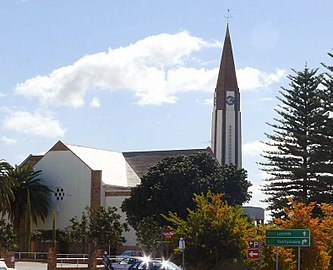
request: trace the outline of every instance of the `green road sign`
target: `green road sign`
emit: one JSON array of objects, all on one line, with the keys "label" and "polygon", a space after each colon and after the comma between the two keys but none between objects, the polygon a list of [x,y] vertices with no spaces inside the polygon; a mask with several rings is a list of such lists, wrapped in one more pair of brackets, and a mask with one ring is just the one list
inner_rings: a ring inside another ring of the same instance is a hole
[{"label": "green road sign", "polygon": [[306,229],[291,229],[287,230],[266,230],[266,241],[265,241],[267,246],[289,246],[293,247],[298,246],[309,247],[310,245],[310,230]]}]

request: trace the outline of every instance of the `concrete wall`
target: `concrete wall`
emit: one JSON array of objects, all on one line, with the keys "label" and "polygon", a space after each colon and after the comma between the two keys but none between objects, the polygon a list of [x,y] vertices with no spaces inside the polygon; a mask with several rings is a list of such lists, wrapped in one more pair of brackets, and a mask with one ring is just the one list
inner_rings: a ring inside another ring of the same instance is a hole
[{"label": "concrete wall", "polygon": [[[110,206],[113,207],[117,207],[121,216],[121,223],[126,222],[126,214],[121,211],[121,205],[125,198],[129,197],[127,196],[107,196],[105,199],[105,205],[106,207]],[[124,237],[125,237],[127,241],[124,244],[124,246],[132,247],[136,246],[136,239],[135,230],[131,227],[130,226],[130,231],[124,233]]]},{"label": "concrete wall", "polygon": [[58,229],[63,229],[67,226],[70,219],[71,218],[76,215],[80,217],[86,206],[90,206],[91,176],[91,169],[79,159],[70,151],[50,151],[35,165],[35,169],[43,171],[41,176],[45,183],[53,191],[50,212],[44,224],[41,222],[38,223],[38,229],[45,230],[52,229],[52,210],[56,208],[56,221]]}]

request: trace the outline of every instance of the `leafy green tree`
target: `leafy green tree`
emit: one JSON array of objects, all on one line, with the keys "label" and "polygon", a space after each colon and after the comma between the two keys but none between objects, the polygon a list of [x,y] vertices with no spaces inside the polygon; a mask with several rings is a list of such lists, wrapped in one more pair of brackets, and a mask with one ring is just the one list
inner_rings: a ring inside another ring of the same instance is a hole
[{"label": "leafy green tree", "polygon": [[69,224],[65,229],[64,232],[65,236],[65,240],[68,242],[79,242],[83,243],[87,242],[88,238],[88,224],[89,226],[87,213],[83,212],[81,216],[81,217],[80,221],[77,216],[74,217],[70,219]]},{"label": "leafy green tree", "polygon": [[[175,232],[177,242],[182,236],[186,243],[186,261],[188,265],[196,266],[192,269],[239,269],[235,265],[242,265],[246,257],[247,240],[254,239],[257,231],[254,225],[249,222],[247,216],[242,210],[240,206],[231,206],[224,200],[222,194],[214,194],[209,192],[205,195],[195,195],[193,200],[197,207],[193,210],[189,209],[187,217],[183,219],[176,213],[169,212],[167,216],[163,217],[173,224],[170,226]],[[228,268],[231,262],[235,264],[233,268]]]},{"label": "leafy green tree", "polygon": [[13,183],[9,181],[7,175],[8,173],[12,168],[10,164],[6,162],[1,160],[0,163],[0,212],[5,213],[8,209],[9,211],[11,201],[15,198],[14,197],[12,190]]},{"label": "leafy green tree", "polygon": [[272,211],[273,216],[278,217],[283,215],[283,208],[289,205],[288,198],[292,197],[295,201],[306,202],[323,200],[323,195],[327,196],[326,201],[333,201],[333,185],[326,185],[325,174],[322,172],[329,167],[332,172],[332,160],[328,160],[327,155],[320,151],[322,144],[330,138],[323,132],[327,127],[327,121],[329,117],[329,110],[326,104],[327,100],[327,96],[320,86],[323,80],[322,74],[317,74],[318,71],[306,67],[301,71],[294,71],[295,75],[288,75],[290,89],[284,88],[279,92],[281,96],[277,98],[281,103],[275,111],[280,117],[274,119],[275,123],[270,125],[273,129],[273,134],[265,134],[269,140],[265,143],[272,148],[261,155],[267,160],[261,163],[263,171],[267,172],[269,176],[265,179],[266,183],[263,187],[263,192],[268,196],[265,201],[269,203],[268,209]]},{"label": "leafy green tree", "polygon": [[95,243],[97,247],[102,248],[111,247],[114,251],[121,246],[122,243],[125,242],[125,238],[123,236],[123,232],[128,230],[128,225],[125,223],[121,223],[120,219],[121,217],[117,210],[117,208],[113,207],[100,207],[96,209],[94,208],[87,208],[85,212],[83,212],[80,220],[76,217],[72,218],[69,225],[65,229],[65,239],[70,242],[80,242],[87,241],[93,243]]},{"label": "leafy green tree", "polygon": [[6,251],[15,249],[17,247],[16,244],[16,236],[13,229],[13,226],[6,221],[5,219],[1,218],[0,221],[0,236],[1,234],[0,241],[0,251],[4,250]]},{"label": "leafy green tree", "polygon": [[156,254],[161,244],[161,229],[155,220],[151,217],[144,217],[139,223],[136,232],[137,239],[137,243],[140,247],[140,248],[144,250],[148,253],[149,252],[153,252],[151,253]]},{"label": "leafy green tree", "polygon": [[187,156],[182,155],[171,157],[167,157],[148,170],[147,174],[143,176],[141,184],[131,189],[131,197],[124,200],[122,207],[123,212],[126,212],[128,221],[130,225],[137,229],[139,222],[146,217],[152,217],[157,223],[161,227],[168,225],[167,221],[161,217],[161,214],[166,214],[170,211],[177,212],[179,216],[183,218],[187,216],[187,208],[191,209],[195,209],[195,204],[192,199],[195,194],[205,193],[209,190],[215,193],[223,193],[229,204],[238,205],[250,200],[251,196],[248,188],[252,185],[246,178],[248,173],[243,169],[238,169],[233,165],[221,166],[210,154],[203,152]]}]

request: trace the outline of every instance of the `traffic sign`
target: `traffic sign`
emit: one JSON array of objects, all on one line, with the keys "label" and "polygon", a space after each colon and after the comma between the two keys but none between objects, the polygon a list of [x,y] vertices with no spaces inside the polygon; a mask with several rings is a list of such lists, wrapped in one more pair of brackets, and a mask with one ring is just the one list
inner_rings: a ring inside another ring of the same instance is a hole
[{"label": "traffic sign", "polygon": [[269,246],[289,246],[293,247],[298,246],[309,247],[310,245],[310,230],[306,229],[286,229],[284,230],[266,230],[266,245]]},{"label": "traffic sign", "polygon": [[260,248],[261,246],[261,241],[259,240],[249,240],[248,243],[248,247],[251,248]]},{"label": "traffic sign", "polygon": [[249,248],[247,251],[247,258],[250,259],[255,260],[259,260],[260,258],[260,249],[258,248]]},{"label": "traffic sign", "polygon": [[162,232],[162,238],[163,240],[172,239],[174,238],[174,232],[172,230],[168,229],[163,229]]},{"label": "traffic sign", "polygon": [[179,243],[179,249],[183,252],[185,249],[185,240],[182,238],[180,238]]}]

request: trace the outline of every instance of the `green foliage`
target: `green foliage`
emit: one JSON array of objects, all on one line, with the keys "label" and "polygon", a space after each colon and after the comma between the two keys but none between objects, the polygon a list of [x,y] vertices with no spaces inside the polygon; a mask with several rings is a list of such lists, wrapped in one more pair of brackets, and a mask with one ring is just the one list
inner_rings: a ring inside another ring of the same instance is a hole
[{"label": "green foliage", "polygon": [[10,202],[14,199],[14,195],[12,191],[12,186],[13,188],[14,183],[10,182],[7,176],[9,172],[12,168],[10,164],[2,160],[0,160],[0,212],[4,213],[5,212],[9,209],[10,209]]},{"label": "green foliage", "polygon": [[87,242],[88,238],[88,234],[89,224],[87,213],[83,212],[81,216],[81,217],[80,221],[77,216],[74,217],[70,219],[69,224],[65,229],[64,231],[65,235],[65,241],[70,242]]},{"label": "green foliage", "polygon": [[255,226],[251,224],[240,206],[232,206],[225,202],[221,194],[214,194],[208,191],[207,195],[195,195],[194,202],[197,207],[193,210],[189,210],[186,219],[183,219],[176,213],[169,212],[168,216],[163,216],[172,223],[171,228],[175,231],[176,239],[183,237],[186,243],[186,263],[193,266],[197,269],[218,269],[218,264],[221,267],[228,263],[238,264],[246,259],[245,253],[248,239],[254,239],[256,232]]},{"label": "green foliage", "polygon": [[65,229],[65,239],[69,242],[92,242],[96,244],[99,248],[104,248],[110,245],[114,249],[119,248],[124,241],[125,243],[125,239],[122,234],[124,231],[128,231],[128,224],[120,222],[120,215],[115,207],[101,207],[96,209],[92,208],[88,208],[82,214],[81,221],[77,217],[73,217],[70,221],[70,223]]},{"label": "green foliage", "polygon": [[137,243],[140,247],[141,248],[147,252],[151,252],[155,254],[156,254],[161,243],[161,229],[158,225],[156,221],[151,217],[147,217],[143,218],[139,223],[136,232],[137,239]]},{"label": "green foliage", "polygon": [[16,236],[14,232],[13,227],[12,225],[8,223],[2,218],[1,220],[0,218],[0,251],[2,250],[9,251],[7,250],[12,250],[17,248],[16,243]]},{"label": "green foliage", "polygon": [[10,210],[11,211],[7,211],[9,217],[12,222],[13,220],[14,228],[24,227],[23,226],[27,209],[27,198],[28,190],[30,195],[31,211],[31,216],[34,223],[37,224],[38,217],[44,221],[48,214],[49,205],[50,201],[50,196],[51,190],[44,184],[43,184],[41,179],[39,178],[42,172],[40,171],[35,171],[32,167],[28,166],[16,166],[7,173],[8,181],[14,183],[12,189],[14,196],[15,200],[11,201]]},{"label": "green foliage", "polygon": [[251,185],[246,179],[247,175],[245,169],[238,169],[233,165],[229,165],[222,167],[219,164],[211,155],[206,152],[202,152],[187,156],[182,156],[166,157],[162,161],[151,167],[147,173],[142,179],[141,184],[131,189],[131,197],[125,200],[122,206],[123,212],[126,212],[128,221],[130,225],[137,229],[140,221],[147,217],[152,217],[157,223],[161,227],[168,225],[167,221],[161,217],[161,213],[165,215],[170,211],[175,212],[182,218],[187,217],[187,209],[194,209],[196,204],[192,201],[194,194],[206,193],[209,190],[216,193],[225,193],[225,198],[229,204],[236,205],[240,205],[252,198],[248,189]]},{"label": "green foliage", "polygon": [[269,141],[265,142],[272,149],[264,152],[263,156],[267,161],[260,163],[263,171],[267,172],[269,176],[263,188],[263,192],[268,196],[265,201],[269,203],[268,209],[272,211],[273,216],[280,217],[283,213],[283,208],[289,205],[287,197],[293,197],[296,201],[307,202],[314,201],[323,202],[321,201],[333,202],[332,157],[323,150],[328,148],[324,146],[327,141],[332,141],[332,127],[328,127],[329,115],[330,111],[327,105],[328,94],[319,86],[323,81],[323,75],[317,74],[317,70],[312,70],[306,67],[301,71],[294,71],[295,75],[288,75],[290,89],[284,88],[280,91],[281,97],[277,97],[281,103],[276,110],[279,117],[274,119],[276,123],[270,125],[273,129],[273,134],[266,134]]}]

